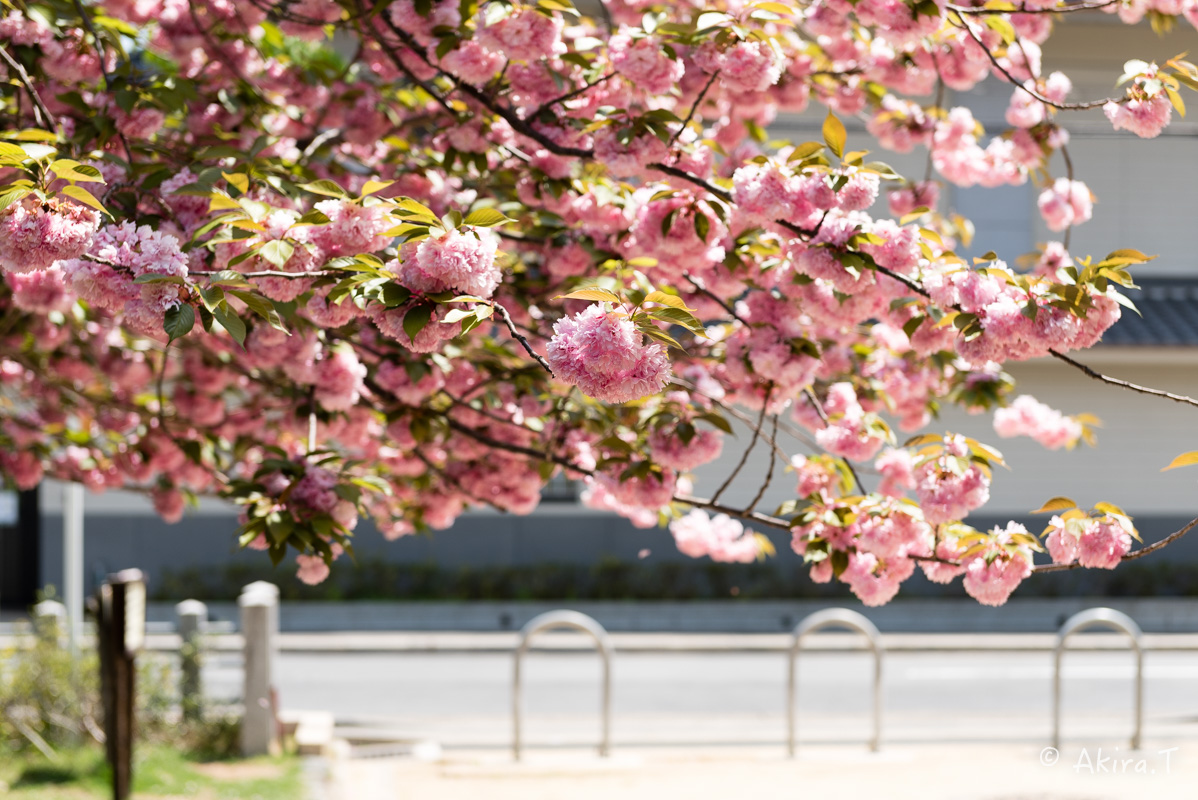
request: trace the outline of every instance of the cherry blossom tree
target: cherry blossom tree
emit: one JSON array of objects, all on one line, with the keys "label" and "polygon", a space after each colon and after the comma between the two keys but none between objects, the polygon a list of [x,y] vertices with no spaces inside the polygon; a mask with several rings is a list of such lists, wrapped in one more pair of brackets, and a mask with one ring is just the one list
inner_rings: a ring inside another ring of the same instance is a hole
[{"label": "cherry blossom tree", "polygon": [[[1066,415],[1018,392],[1002,364],[1044,357],[1103,382],[1193,406],[1197,401],[1101,375],[1076,358],[1124,314],[1134,266],[1150,259],[1134,246],[1105,255],[1070,252],[1070,229],[1090,219],[1093,199],[1081,175],[1050,173],[1054,153],[1068,156],[1067,112],[1098,107],[1123,135],[1156,137],[1198,82],[1198,68],[1179,57],[1127,62],[1115,97],[1076,98],[1067,75],[1041,72],[1041,47],[1062,15],[1114,13],[1125,24],[1198,25],[1196,0],[970,0],[663,3],[477,0],[0,0],[0,471],[12,485],[29,489],[45,477],[147,492],[166,521],[179,520],[189,497],[215,495],[241,505],[240,545],[296,562],[300,580],[323,581],[364,514],[389,538],[445,527],[474,506],[527,515],[556,474],[584,482],[583,502],[625,516],[638,526],[668,525],[684,554],[737,562],[768,556],[770,542],[752,528],[788,531],[816,581],[842,580],[867,604],[886,603],[918,566],[935,582],[956,579],[981,603],[1001,604],[1033,570],[1112,567],[1166,545],[1194,525],[1139,550],[1131,518],[1111,502],[1087,510],[1053,497],[1044,541],[1054,565],[1032,566],[1042,540],[1019,524],[979,531],[966,518],[987,502],[997,449],[930,424],[938,403],[994,414],[996,436],[1029,436],[1054,449],[1090,438],[1093,418]],[[1012,268],[1017,252],[962,259],[973,228],[940,202],[941,185],[1001,187],[1036,184],[1038,209],[1060,240],[1043,245],[1029,270]],[[990,78],[1009,85],[1008,130],[984,132],[968,108],[944,100]],[[822,141],[770,142],[764,132],[779,113],[823,117]],[[721,501],[760,445],[769,462],[755,499],[742,508]],[[689,472],[736,446],[736,466],[710,497],[695,497]],[[868,149],[927,150],[927,174],[906,179]],[[783,468],[797,480],[793,498],[775,510],[758,506]],[[749,441],[730,439],[733,419],[750,431]]]}]

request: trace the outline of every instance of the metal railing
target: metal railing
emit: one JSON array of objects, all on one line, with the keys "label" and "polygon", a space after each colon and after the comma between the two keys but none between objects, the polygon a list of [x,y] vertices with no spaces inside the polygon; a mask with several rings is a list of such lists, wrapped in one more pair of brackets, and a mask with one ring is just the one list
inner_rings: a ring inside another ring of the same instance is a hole
[{"label": "metal railing", "polygon": [[529,640],[534,634],[553,629],[574,629],[590,634],[602,658],[603,671],[602,686],[602,728],[599,755],[605,757],[610,754],[611,680],[611,659],[614,649],[606,631],[596,620],[579,612],[564,610],[542,613],[531,620],[521,629],[514,655],[513,690],[513,758],[517,761],[521,759],[522,743],[522,688],[521,669],[522,657],[529,647]]},{"label": "metal railing", "polygon": [[1131,750],[1138,750],[1141,743],[1143,708],[1143,651],[1141,642],[1142,632],[1138,625],[1126,614],[1110,608],[1093,608],[1075,614],[1066,621],[1059,631],[1054,657],[1053,694],[1053,747],[1059,751],[1062,696],[1061,685],[1061,666],[1067,638],[1086,629],[1101,627],[1124,633],[1128,636],[1136,657],[1135,696],[1135,723],[1131,741]]},{"label": "metal railing", "polygon": [[848,609],[826,609],[805,617],[793,630],[793,639],[788,658],[787,701],[788,754],[793,758],[796,752],[797,732],[797,659],[804,636],[819,630],[832,627],[846,628],[866,636],[874,656],[873,704],[874,708],[873,736],[870,742],[870,751],[875,752],[879,751],[881,734],[881,718],[882,648],[878,629],[863,615]]}]

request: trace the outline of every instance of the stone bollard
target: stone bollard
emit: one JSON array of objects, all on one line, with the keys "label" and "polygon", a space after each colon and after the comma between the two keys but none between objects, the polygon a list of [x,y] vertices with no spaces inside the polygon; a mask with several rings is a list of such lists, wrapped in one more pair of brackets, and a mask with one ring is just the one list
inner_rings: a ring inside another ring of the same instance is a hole
[{"label": "stone bollard", "polygon": [[246,587],[239,599],[242,632],[244,639],[244,702],[245,710],[240,737],[242,754],[246,756],[277,754],[280,750],[276,710],[274,705],[273,672],[278,624],[278,587],[264,582],[257,582]]},{"label": "stone bollard", "polygon": [[180,689],[181,703],[184,719],[191,721],[199,720],[202,715],[201,654],[201,641],[200,637],[208,616],[207,606],[199,600],[186,600],[176,604],[177,626],[181,641],[181,676]]},{"label": "stone bollard", "polygon": [[67,637],[67,609],[63,603],[53,600],[44,600],[34,605],[32,611],[33,615],[34,629],[37,636],[62,646],[65,642]]}]

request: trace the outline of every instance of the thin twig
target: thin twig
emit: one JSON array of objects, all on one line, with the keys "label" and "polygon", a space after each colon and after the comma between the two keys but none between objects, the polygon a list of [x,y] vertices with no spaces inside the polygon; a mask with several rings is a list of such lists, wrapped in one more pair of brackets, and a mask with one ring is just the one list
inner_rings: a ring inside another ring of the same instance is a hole
[{"label": "thin twig", "polygon": [[710,77],[698,96],[681,125],[668,142],[667,147],[672,148],[675,143],[693,118],[697,110],[700,106],[705,96],[719,75],[719,70],[715,70]]},{"label": "thin twig", "polygon": [[733,307],[706,287],[705,283],[700,279],[693,276],[688,272],[682,275],[698,291],[714,301],[718,304],[734,319],[749,327],[750,323],[738,314]]},{"label": "thin twig", "polygon": [[776,454],[778,450],[776,439],[778,427],[778,415],[774,414],[771,435],[769,440],[771,444],[769,464],[764,482],[750,504],[747,509],[750,513],[754,510],[768,489],[772,480],[776,464]]},{"label": "thin twig", "polygon": [[541,104],[528,118],[534,119],[554,106],[568,101],[582,94],[616,76],[616,72],[610,72],[592,82],[586,83],[581,87]]},{"label": "thin twig", "polygon": [[19,80],[34,104],[34,116],[38,125],[56,136],[58,135],[54,121],[54,117],[47,108],[23,66],[10,55],[4,45],[0,45],[0,55],[8,66],[15,72]]},{"label": "thin twig", "polygon": [[1103,2],[1093,3],[1076,3],[1050,8],[1031,8],[1021,4],[1008,9],[985,7],[968,7],[951,4],[946,5],[947,9],[963,15],[989,16],[1003,14],[1050,14],[1073,13],[1106,8],[1121,1],[1119,0],[1104,0]]},{"label": "thin twig", "polygon": [[550,375],[554,374],[553,369],[546,360],[535,351],[525,336],[518,331],[507,309],[501,304],[497,302],[492,302],[491,305],[497,310],[512,336],[521,344],[531,357],[535,359]]},{"label": "thin twig", "polygon": [[[822,405],[812,390],[808,387],[802,391],[807,400],[814,408],[825,428],[830,427],[830,421]],[[841,457],[841,459],[851,474],[858,489],[862,494],[866,494],[866,490],[851,460],[845,457]]]},{"label": "thin twig", "polygon": [[753,436],[736,467],[721,485],[712,497],[711,502],[715,503],[734,480],[745,465],[757,442],[761,435],[761,428],[767,409],[772,388],[772,384],[763,401],[761,411],[755,425]]},{"label": "thin twig", "polygon": [[1048,353],[1055,358],[1074,367],[1095,380],[1143,394],[1165,398],[1181,403],[1198,407],[1198,400],[1187,396],[1143,386],[1127,381],[1105,375],[1078,361],[1054,349],[1050,349]]},{"label": "thin twig", "polygon": [[696,508],[702,508],[712,510],[717,512],[755,522],[762,525],[786,531],[790,531],[792,527],[790,523],[782,519],[751,510],[742,510],[720,504],[714,499],[709,500],[688,495],[675,495],[673,500]]},{"label": "thin twig", "polygon": [[1027,86],[1025,82],[1019,80],[1002,65],[998,58],[985,44],[966,19],[957,12],[960,25],[968,34],[983,51],[996,69],[1013,85],[1019,88],[1037,100],[1046,105],[1059,110],[1085,110],[1100,107],[1111,101],[1122,102],[1117,98],[1106,98],[1099,100],[1080,103],[1061,103],[1053,101],[1034,89]]},{"label": "thin twig", "polygon": [[[107,50],[80,0],[73,0],[73,4],[81,19],[82,23],[92,36],[99,58],[99,67],[104,78],[106,91],[112,91],[112,79],[107,67]],[[129,169],[132,170],[134,160],[131,148],[126,137],[118,128],[116,134],[121,143],[127,157]]]}]

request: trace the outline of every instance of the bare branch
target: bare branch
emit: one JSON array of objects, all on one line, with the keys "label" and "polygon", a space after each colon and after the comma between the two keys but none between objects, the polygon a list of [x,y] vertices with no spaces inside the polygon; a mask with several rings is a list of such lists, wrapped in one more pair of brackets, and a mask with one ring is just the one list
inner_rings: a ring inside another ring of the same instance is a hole
[{"label": "bare branch", "polygon": [[1187,396],[1143,386],[1127,381],[1111,377],[1098,372],[1090,367],[1075,360],[1054,349],[1048,352],[1055,358],[1074,367],[1095,380],[1143,394],[1165,398],[1181,403],[1198,407],[1198,400]]},{"label": "bare branch", "polygon": [[772,480],[776,464],[776,455],[778,451],[776,440],[778,425],[778,415],[774,414],[771,435],[769,439],[771,445],[769,464],[764,482],[748,507],[747,511],[752,512],[760,501],[768,489]]},{"label": "bare branch", "polygon": [[722,307],[734,319],[748,327],[749,323],[737,313],[731,305],[708,289],[702,280],[693,276],[688,272],[683,274],[684,278],[695,287],[698,291],[714,301]]},{"label": "bare branch", "polygon": [[958,13],[959,27],[965,30],[986,55],[995,68],[999,72],[1013,85],[1019,88],[1037,100],[1046,105],[1059,110],[1085,110],[1100,107],[1111,101],[1122,102],[1119,98],[1106,98],[1099,100],[1080,103],[1059,103],[1051,100],[1036,90],[1028,87],[1009,72],[1001,63],[996,56],[985,44],[966,19]]},{"label": "bare branch", "polygon": [[[812,390],[809,387],[802,390],[805,397],[815,410],[825,428],[830,427],[830,422],[822,405]],[[865,488],[851,460],[847,458],[841,457],[841,459],[848,469],[861,493],[866,494]]]},{"label": "bare branch", "polygon": [[550,375],[554,374],[552,368],[546,360],[534,350],[526,337],[518,331],[507,309],[501,304],[497,302],[492,302],[491,305],[497,310],[512,336],[521,344],[531,357],[539,363]]},{"label": "bare branch", "polygon": [[761,428],[772,391],[772,384],[763,401],[761,411],[754,427],[754,433],[749,445],[745,450],[738,464],[721,485],[712,497],[711,502],[715,503],[734,480],[745,465],[757,442],[761,435]]},{"label": "bare branch", "polygon": [[592,82],[586,83],[581,87],[542,104],[528,117],[534,119],[544,112],[556,105],[566,102],[582,94],[616,76],[617,73],[611,72]]},{"label": "bare branch", "polygon": [[47,108],[23,66],[8,53],[6,46],[0,44],[0,57],[14,72],[34,105],[34,116],[38,125],[57,136],[57,132],[53,116]]},{"label": "bare branch", "polygon": [[969,7],[952,4],[948,4],[946,8],[958,14],[964,15],[987,16],[1016,13],[1021,14],[1052,14],[1073,13],[1106,8],[1121,1],[1119,0],[1105,0],[1101,2],[1093,3],[1078,2],[1050,8],[1038,7],[1034,8],[1021,4],[1008,9],[985,7]]},{"label": "bare branch", "polygon": [[672,147],[681,135],[694,116],[707,93],[719,75],[719,70],[715,70],[711,75],[707,82],[692,105],[686,117],[678,129],[671,138],[667,146]]}]

